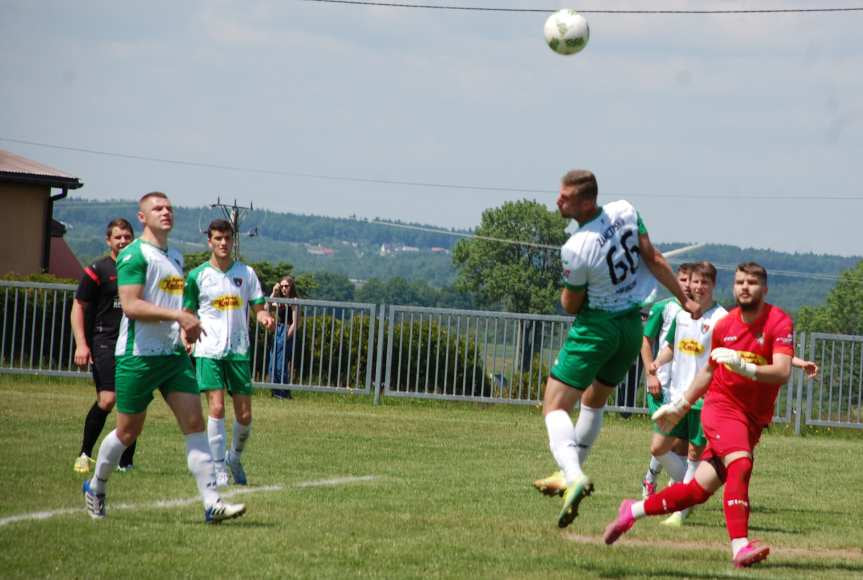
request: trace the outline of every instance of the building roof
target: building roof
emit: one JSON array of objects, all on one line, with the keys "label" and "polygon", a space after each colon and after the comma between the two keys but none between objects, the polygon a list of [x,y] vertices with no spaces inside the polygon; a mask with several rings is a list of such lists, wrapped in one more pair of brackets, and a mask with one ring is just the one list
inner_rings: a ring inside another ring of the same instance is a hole
[{"label": "building roof", "polygon": [[78,189],[84,185],[78,178],[38,162],[19,156],[7,151],[0,149],[0,181],[19,183],[27,183],[67,189]]}]

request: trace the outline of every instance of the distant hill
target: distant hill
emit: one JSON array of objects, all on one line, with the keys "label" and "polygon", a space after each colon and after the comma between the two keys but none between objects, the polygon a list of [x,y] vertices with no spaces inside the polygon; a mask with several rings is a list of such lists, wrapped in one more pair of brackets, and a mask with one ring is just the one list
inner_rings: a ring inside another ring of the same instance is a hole
[{"label": "distant hill", "polygon": [[[300,272],[334,272],[356,279],[403,277],[409,280],[420,280],[439,288],[452,284],[456,274],[448,253],[460,238],[450,235],[389,226],[363,220],[254,210],[240,224],[246,234],[240,238],[242,254],[249,261],[289,262]],[[744,261],[756,261],[765,266],[770,274],[769,287],[770,300],[793,313],[803,305],[821,304],[836,281],[818,278],[837,276],[840,272],[857,264],[861,258],[828,255],[789,253],[724,245],[708,245],[673,259],[672,263],[708,259],[720,267],[717,296],[724,305],[731,302],[730,287],[733,267]],[[57,202],[53,216],[67,225],[66,241],[84,262],[104,253],[104,227],[113,218],[124,217],[137,227],[136,202],[127,200],[96,201],[72,198]],[[221,211],[205,207],[178,207],[175,212],[176,222],[171,239],[184,252],[206,251],[206,238],[201,232],[213,218],[222,217]],[[684,244],[658,244],[664,251]]]}]

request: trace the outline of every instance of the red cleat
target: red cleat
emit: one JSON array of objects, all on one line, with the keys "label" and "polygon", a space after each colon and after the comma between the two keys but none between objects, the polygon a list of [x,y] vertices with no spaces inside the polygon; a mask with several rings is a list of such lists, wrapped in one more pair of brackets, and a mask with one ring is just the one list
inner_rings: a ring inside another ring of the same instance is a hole
[{"label": "red cleat", "polygon": [[631,507],[635,502],[635,500],[626,499],[621,502],[617,518],[606,527],[603,537],[604,541],[607,545],[611,545],[622,535],[634,526],[636,520],[632,515]]}]

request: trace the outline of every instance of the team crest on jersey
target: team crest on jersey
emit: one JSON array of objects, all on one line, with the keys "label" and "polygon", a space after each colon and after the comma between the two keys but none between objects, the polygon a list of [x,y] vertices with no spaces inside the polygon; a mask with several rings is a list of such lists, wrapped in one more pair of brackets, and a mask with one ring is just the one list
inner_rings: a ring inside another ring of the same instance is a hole
[{"label": "team crest on jersey", "polygon": [[760,345],[763,346],[764,344],[764,338],[763,334],[759,334],[756,338],[756,342]]},{"label": "team crest on jersey", "polygon": [[174,295],[181,295],[184,287],[184,278],[177,276],[169,276],[159,281],[158,287],[162,291]]},{"label": "team crest on jersey", "polygon": [[697,356],[702,354],[704,351],[703,345],[699,342],[693,339],[685,338],[680,341],[677,346],[678,346],[679,351],[688,354]]},{"label": "team crest on jersey", "polygon": [[703,323],[701,327],[701,329],[702,333],[706,333],[709,332],[710,328],[711,328],[709,323]]},{"label": "team crest on jersey", "polygon": [[240,287],[242,287],[243,281],[243,279],[239,277],[233,277],[232,280],[235,286]]},{"label": "team crest on jersey", "polygon": [[231,294],[227,294],[214,298],[212,302],[213,307],[221,311],[236,309],[240,308],[241,304],[239,296]]}]

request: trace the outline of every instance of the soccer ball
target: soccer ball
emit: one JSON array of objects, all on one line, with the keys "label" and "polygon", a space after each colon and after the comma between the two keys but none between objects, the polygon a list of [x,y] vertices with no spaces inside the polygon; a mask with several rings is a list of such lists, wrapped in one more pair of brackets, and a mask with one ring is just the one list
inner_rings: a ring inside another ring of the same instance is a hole
[{"label": "soccer ball", "polygon": [[580,52],[588,44],[590,33],[588,24],[585,18],[572,9],[563,9],[552,14],[545,22],[544,33],[548,46],[557,53],[563,55],[571,55]]}]

